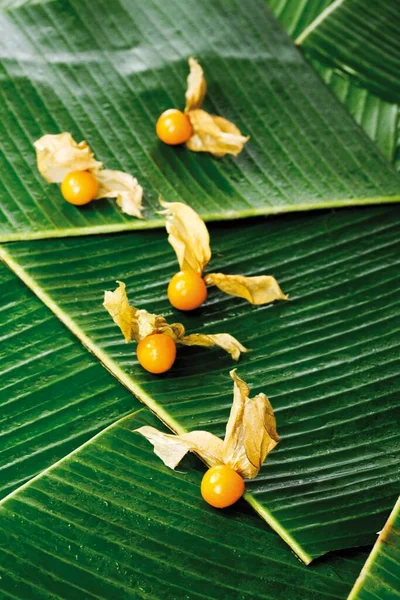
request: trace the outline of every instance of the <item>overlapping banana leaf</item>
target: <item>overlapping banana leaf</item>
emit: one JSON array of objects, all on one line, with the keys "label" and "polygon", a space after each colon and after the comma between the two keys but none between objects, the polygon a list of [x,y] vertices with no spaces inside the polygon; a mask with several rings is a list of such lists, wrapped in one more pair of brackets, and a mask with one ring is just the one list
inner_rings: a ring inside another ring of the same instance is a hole
[{"label": "overlapping banana leaf", "polygon": [[[1,325],[2,343],[2,409],[9,416],[7,430],[2,426],[5,447],[1,453],[3,494],[22,484],[0,503],[0,569],[2,598],[38,599],[61,598],[133,598],[154,596],[166,598],[203,597],[205,570],[212,581],[206,597],[215,598],[282,598],[304,599],[319,598],[344,598],[366,557],[365,552],[331,556],[311,570],[301,565],[287,547],[242,503],[223,514],[205,506],[199,494],[199,482],[203,470],[196,460],[187,461],[176,475],[161,464],[142,437],[131,433],[132,429],[145,423],[160,425],[143,410],[119,422],[61,462],[52,464],[98,429],[135,404],[130,394],[83,350],[51,313],[4,266],[0,270],[5,319]],[[24,358],[13,369],[16,347]],[[47,466],[45,475],[22,483]],[[10,448],[14,449],[14,461],[10,461]],[[12,481],[11,473],[18,474],[18,481]],[[25,459],[21,447],[34,462]],[[212,552],[219,559],[212,562]]]},{"label": "overlapping banana leaf", "polygon": [[357,85],[348,77],[324,65],[316,60],[311,60],[312,65],[341,102],[369,136],[376,144],[389,161],[394,162],[397,156],[399,145],[398,137],[399,117],[399,104],[386,102],[368,90]]},{"label": "overlapping banana leaf", "polygon": [[393,600],[400,597],[400,498],[399,498],[385,526],[381,532],[368,559],[365,564],[347,600]]},{"label": "overlapping banana leaf", "polygon": [[100,430],[137,407],[138,401],[122,386],[92,357],[80,345],[74,337],[42,303],[5,266],[0,265],[0,293],[2,300],[0,315],[0,410],[0,498],[19,486],[70,452]]},{"label": "overlapping banana leaf", "polygon": [[[0,13],[0,120],[2,189],[1,194],[0,241],[73,235],[148,227],[161,224],[155,210],[159,193],[169,200],[182,200],[191,204],[206,217],[216,219],[394,200],[400,197],[399,179],[298,53],[263,1],[251,0],[245,5],[237,0],[171,2],[130,0],[54,0]],[[41,134],[70,131],[77,140],[86,139],[106,166],[133,173],[145,188],[146,220],[137,220],[122,214],[114,201],[97,201],[82,210],[63,202],[57,185],[46,184],[38,173],[32,144]],[[204,66],[210,86],[205,107],[234,121],[252,139],[238,159],[226,158],[222,160],[162,145],[155,136],[154,124],[161,111],[172,106],[183,107],[188,55],[196,55]]]},{"label": "overlapping banana leaf", "polygon": [[[189,202],[210,220],[399,199],[399,179],[300,57],[261,1],[178,2],[123,0],[119,2],[54,0],[46,3],[0,0],[0,9],[27,6],[0,14],[1,173],[0,241],[87,234],[161,225],[155,210],[158,195]],[[183,349],[173,371],[160,379],[139,369],[132,346],[126,346],[101,306],[102,292],[123,278],[135,304],[183,321],[189,330],[230,331],[253,350],[239,362],[239,373],[258,391],[266,391],[276,410],[282,442],[267,461],[259,479],[249,485],[248,500],[305,562],[333,549],[372,543],[398,493],[400,445],[398,403],[398,306],[399,210],[364,209],[337,214],[280,218],[267,223],[213,226],[214,270],[251,274],[271,271],[290,295],[290,303],[255,308],[212,291],[207,306],[194,316],[177,316],[165,301],[166,282],[178,268],[163,232],[154,232],[10,245],[0,251],[3,259],[128,388],[175,430],[206,428],[222,436],[231,401],[230,361],[217,350]],[[129,431],[142,421],[160,424],[144,410],[117,423],[71,456],[10,495],[0,508],[1,594],[6,598],[188,598],[345,598],[366,555],[345,558],[331,555],[306,570],[274,533],[243,504],[219,515],[201,502],[198,489],[202,470],[194,459],[183,464],[183,473],[168,471],[153,454],[147,442]],[[65,332],[63,325],[3,270],[0,277],[8,322],[1,324],[3,365],[0,404],[4,410],[0,464],[2,494],[10,492],[134,406],[137,402]],[[358,87],[347,73],[346,49],[340,42],[341,28],[366,36],[385,53],[397,8],[381,2],[366,24],[358,0],[333,3],[333,22],[325,15],[317,32],[314,19],[331,4],[329,0],[269,1],[290,34],[303,37],[313,66],[388,158],[395,156],[398,107]],[[62,201],[57,187],[44,184],[37,173],[31,142],[42,133],[70,130],[78,140],[85,136],[105,165],[134,173],[145,187],[146,222],[124,217],[110,200],[79,211]],[[158,114],[170,105],[182,106],[189,54],[195,54],[204,65],[210,84],[207,108],[234,120],[253,139],[240,158],[219,160],[160,145],[152,131]],[[391,549],[379,545],[353,592],[362,600],[395,590],[397,566]],[[392,101],[398,87],[390,72],[398,57],[395,40],[388,64],[378,64],[364,83]],[[320,51],[333,33],[339,41],[330,69]],[[386,39],[378,35],[374,23],[386,20]],[[205,573],[214,586],[205,589]],[[353,21],[342,21],[350,9]]]},{"label": "overlapping banana leaf", "polygon": [[397,466],[400,450],[398,414],[399,383],[396,377],[399,367],[399,290],[396,284],[399,266],[399,211],[393,208],[347,210],[332,214],[276,218],[262,223],[212,226],[213,270],[248,274],[273,273],[291,299],[272,306],[256,307],[211,290],[207,305],[195,316],[174,314],[166,299],[167,282],[178,267],[164,231],[7,245],[1,256],[113,373],[174,430],[206,428],[222,436],[231,403],[232,385],[228,373],[233,361],[219,350],[193,348],[180,351],[178,362],[166,377],[149,376],[137,365],[134,345],[125,345],[119,331],[102,307],[103,290],[114,288],[116,279],[125,281],[132,304],[186,323],[188,332],[230,332],[252,350],[239,362],[239,374],[257,390],[266,392],[275,408],[282,441],[266,463],[259,478],[249,485],[249,501],[306,562],[332,549],[373,543],[376,531],[381,529],[398,493],[399,475]]},{"label": "overlapping banana leaf", "polygon": [[[356,72],[352,73],[356,66],[352,63],[352,70],[343,71],[338,63],[341,46],[336,38],[334,12],[340,9],[341,2],[332,4],[332,0],[302,0],[294,2],[290,0],[267,0],[275,15],[294,40],[301,40],[303,32],[309,27],[318,32],[321,24],[324,29],[325,35],[335,39],[335,43],[330,49],[329,65],[335,64],[333,68],[327,64],[326,58],[306,51],[306,57],[347,110],[361,126],[370,138],[374,140],[384,155],[392,162],[396,160],[398,147],[399,101],[389,102],[362,86]],[[385,10],[385,2],[379,2],[379,8],[375,2],[374,10],[368,14],[368,29],[373,29],[372,42],[386,47],[391,46],[391,39],[387,39],[387,32],[383,31],[381,10]],[[356,18],[352,17],[347,19],[346,47],[352,47],[359,42],[359,28],[354,27],[354,20],[359,21],[361,16],[356,12]],[[362,47],[361,51],[363,64],[371,67]],[[365,18],[364,3],[357,3],[362,12],[361,18]],[[400,14],[397,21],[397,30],[400,26]],[[369,47],[370,37],[366,46]]]},{"label": "overlapping banana leaf", "polygon": [[162,598],[166,600],[208,599],[251,600],[344,600],[368,554],[360,551],[346,556],[333,555],[308,568],[301,564],[286,545],[253,514],[239,504],[224,513],[208,507],[201,499],[199,489],[202,470],[194,459],[185,461],[176,473],[166,468],[153,453],[147,440],[131,431],[144,423],[159,426],[159,422],[144,409],[112,426],[17,493],[0,503],[0,566],[2,599],[35,600],[111,600]]},{"label": "overlapping banana leaf", "polygon": [[333,0],[296,0],[294,3],[293,0],[266,0],[274,14],[279,21],[292,38],[295,39],[309,26],[332,4]]},{"label": "overlapping banana leaf", "polygon": [[389,102],[399,103],[400,99],[400,83],[398,75],[400,67],[400,44],[398,32],[398,25],[400,21],[400,6],[397,1],[387,0],[336,0],[298,36],[296,42],[307,52],[333,67],[349,74],[362,85]]}]

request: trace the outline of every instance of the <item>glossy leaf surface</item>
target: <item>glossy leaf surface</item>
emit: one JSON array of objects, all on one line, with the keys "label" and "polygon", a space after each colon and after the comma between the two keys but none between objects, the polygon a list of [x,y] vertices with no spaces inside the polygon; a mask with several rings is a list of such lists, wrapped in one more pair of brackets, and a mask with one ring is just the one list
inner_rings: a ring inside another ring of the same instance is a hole
[{"label": "glossy leaf surface", "polygon": [[332,549],[372,543],[393,505],[399,482],[397,464],[400,450],[398,401],[399,335],[399,215],[396,209],[360,209],[322,215],[276,218],[260,223],[216,225],[210,228],[214,255],[209,266],[211,270],[249,275],[273,274],[291,300],[259,308],[211,289],[208,302],[197,314],[185,315],[172,310],[166,298],[167,283],[178,267],[164,231],[146,232],[91,238],[9,245],[2,252],[4,258],[34,290],[123,383],[175,430],[209,429],[222,437],[232,399],[232,385],[228,372],[234,366],[229,357],[217,349],[181,348],[174,368],[164,377],[154,377],[143,371],[136,362],[134,345],[125,343],[119,331],[102,306],[104,289],[114,289],[116,279],[125,280],[131,304],[185,323],[188,332],[231,333],[252,350],[238,364],[238,374],[251,385],[254,392],[266,392],[276,412],[281,443],[269,457],[259,477],[248,486],[252,493],[249,501],[306,561]]},{"label": "glossy leaf surface", "polygon": [[2,301],[0,318],[0,498],[9,493],[80,445],[96,433],[123,415],[132,411],[138,404],[135,398],[114,379],[77,341],[42,302],[31,293],[4,265],[0,265],[0,293]]},{"label": "glossy leaf surface", "polygon": [[347,600],[393,600],[400,597],[400,498],[399,498],[376,542],[373,549],[360,574]]},{"label": "glossy leaf surface", "polygon": [[195,460],[186,460],[178,472],[171,471],[154,455],[148,442],[131,430],[145,424],[157,425],[158,421],[144,410],[117,423],[0,505],[0,529],[8,544],[0,544],[1,597],[22,600],[84,600],[118,600],[160,598],[167,600],[207,599],[222,600],[241,600],[249,598],[256,600],[344,600],[367,553],[359,552],[343,557],[333,555],[308,568],[301,564],[286,545],[255,515],[241,503],[225,511],[214,510],[202,501],[199,490],[203,470]]},{"label": "glossy leaf surface", "polygon": [[305,50],[330,65],[347,73],[360,84],[388,102],[400,102],[400,84],[398,76],[400,65],[400,43],[398,33],[400,22],[400,2],[389,0],[370,0],[366,3],[362,0],[337,0],[301,33],[296,42]]},{"label": "glossy leaf surface", "polygon": [[[335,65],[332,69],[323,58],[316,58],[314,54],[306,52],[306,58],[346,109],[376,144],[389,161],[395,162],[398,149],[398,139],[399,107],[398,102],[388,102],[361,85],[359,79],[351,72],[346,72]],[[295,41],[308,27],[318,29],[320,24],[327,30],[327,35],[334,35],[335,23],[331,24],[329,13],[324,24],[323,14],[327,14],[333,0],[302,0],[294,2],[290,0],[267,0],[267,2],[282,25]],[[348,44],[354,44],[358,34],[358,29],[352,25],[353,21],[349,19]],[[384,47],[387,43],[385,36],[375,34],[372,37],[372,45],[378,44]],[[380,11],[378,9],[369,20],[369,27],[375,22],[375,30],[379,27]],[[337,55],[337,45],[331,48],[331,64],[336,62]]]},{"label": "glossy leaf surface", "polygon": [[[0,13],[0,120],[2,188],[1,192],[0,241],[76,235],[160,226],[157,201],[160,194],[167,200],[184,200],[210,220],[337,206],[399,200],[400,180],[331,95],[288,38],[263,1],[251,0],[245,5],[237,0],[190,0],[186,2],[153,0],[144,3],[139,0],[65,0],[24,6]],[[96,201],[81,209],[65,203],[56,184],[46,184],[38,173],[32,143],[45,133],[71,132],[77,142],[85,138],[105,167],[132,173],[145,189],[146,220],[138,220],[122,214],[114,201]],[[206,71],[209,89],[204,108],[231,120],[252,139],[238,159],[226,157],[222,160],[164,145],[157,140],[154,129],[158,115],[167,108],[183,106],[189,55],[197,56]]]}]

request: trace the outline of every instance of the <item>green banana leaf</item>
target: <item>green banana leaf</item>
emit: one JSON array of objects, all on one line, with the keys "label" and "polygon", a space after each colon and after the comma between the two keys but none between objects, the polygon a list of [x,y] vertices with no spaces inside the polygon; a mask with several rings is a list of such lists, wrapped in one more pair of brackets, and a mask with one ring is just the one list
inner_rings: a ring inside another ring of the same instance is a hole
[{"label": "green banana leaf", "polygon": [[395,501],[400,477],[397,466],[400,449],[398,420],[399,318],[398,310],[399,290],[395,283],[398,276],[400,211],[396,209],[364,209],[309,216],[276,217],[260,223],[214,225],[210,230],[214,257],[209,268],[217,272],[252,274],[270,273],[276,276],[291,301],[256,307],[211,289],[208,302],[196,315],[181,315],[173,311],[166,300],[166,284],[178,267],[164,231],[158,231],[6,245],[0,252],[3,259],[109,369],[123,383],[175,431],[207,429],[222,437],[232,399],[232,383],[228,373],[234,364],[220,349],[182,348],[174,368],[164,377],[151,376],[137,365],[134,345],[126,345],[102,304],[104,290],[116,288],[115,279],[125,281],[132,304],[185,324],[188,332],[231,333],[252,350],[241,358],[238,372],[256,391],[266,392],[276,411],[281,442],[267,461],[258,479],[248,484],[248,500],[306,562],[330,550],[373,543]]},{"label": "green banana leaf", "polygon": [[7,494],[55,462],[121,416],[130,412],[138,406],[137,400],[122,386],[92,357],[83,349],[74,337],[42,303],[2,264],[0,270],[0,293],[2,300],[2,308],[0,312],[0,410],[0,498]]},{"label": "green banana leaf", "polygon": [[161,598],[168,600],[206,599],[225,600],[322,600],[345,599],[367,555],[360,551],[347,556],[333,555],[308,568],[301,564],[286,545],[253,514],[239,503],[227,511],[218,511],[206,505],[200,497],[199,487],[204,467],[193,458],[184,462],[178,472],[171,471],[154,455],[147,440],[131,431],[144,424],[158,425],[158,420],[143,409],[130,417],[125,417],[0,504],[0,563],[2,599],[37,600],[117,600]]},{"label": "green banana leaf", "polygon": [[[398,140],[399,104],[387,102],[366,88],[360,86],[360,81],[355,82],[351,74],[335,68],[330,68],[326,63],[311,57],[306,55],[310,63],[335,95],[366,133],[376,144],[389,161],[394,162],[396,158],[399,145]],[[280,22],[295,41],[304,31],[316,19],[321,19],[320,15],[332,4],[332,0],[302,0],[294,2],[290,0],[266,0]],[[379,11],[369,18],[370,23],[379,17]],[[330,22],[327,17],[325,26],[330,33]],[[386,43],[375,36],[374,43]],[[330,48],[334,56],[336,56],[336,48]],[[351,31],[351,40],[354,36],[354,31]],[[315,24],[317,30],[319,25],[317,20]]]},{"label": "green banana leaf", "polygon": [[398,103],[400,99],[400,83],[398,75],[400,67],[400,44],[398,32],[400,21],[400,4],[391,0],[369,0],[366,4],[365,0],[336,0],[296,38],[296,42],[307,52],[329,65],[351,75],[351,77],[380,97],[390,102]]},{"label": "green banana leaf", "polygon": [[336,96],[374,142],[390,162],[395,162],[399,146],[398,138],[399,104],[386,102],[372,93],[367,89],[353,83],[351,79],[344,74],[327,67],[317,60],[311,60],[312,65]]},{"label": "green banana leaf", "polygon": [[361,572],[347,600],[393,600],[400,597],[400,498],[399,498],[391,513],[385,526],[379,536],[370,555]]},{"label": "green banana leaf", "polygon": [[[156,212],[158,196],[190,203],[209,220],[327,207],[400,200],[400,180],[299,54],[262,0],[249,0],[245,5],[237,0],[193,0],[164,2],[160,0],[125,0],[110,2],[103,0],[56,0],[42,4],[29,5],[0,13],[0,135],[2,139],[0,161],[3,189],[0,193],[0,241],[66,236],[150,227],[162,224]],[[122,214],[114,201],[99,201],[81,209],[63,202],[57,184],[46,184],[37,171],[32,142],[45,133],[57,133],[69,130],[77,140],[86,139],[106,166],[135,174],[145,189],[146,220],[135,219]],[[169,106],[183,107],[188,55],[197,55],[205,69],[210,87],[204,108],[230,118],[252,139],[237,159],[227,157],[222,160],[161,144],[155,136],[154,125],[159,114]]]},{"label": "green banana leaf", "polygon": [[296,39],[306,28],[312,24],[314,20],[332,4],[333,0],[296,0],[294,3],[293,0],[266,0],[277,19],[293,39]]}]

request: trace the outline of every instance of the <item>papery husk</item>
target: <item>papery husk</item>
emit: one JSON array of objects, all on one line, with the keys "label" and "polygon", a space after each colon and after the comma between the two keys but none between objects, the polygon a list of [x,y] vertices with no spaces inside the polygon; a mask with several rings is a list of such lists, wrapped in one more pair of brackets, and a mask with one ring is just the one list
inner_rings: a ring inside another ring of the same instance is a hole
[{"label": "papery husk", "polygon": [[185,95],[186,104],[185,107],[185,113],[195,109],[200,108],[203,102],[207,89],[206,81],[204,76],[204,72],[198,61],[192,57],[189,57],[189,63],[190,71],[187,80],[187,89]]},{"label": "papery husk", "polygon": [[222,157],[228,154],[236,156],[242,151],[244,145],[249,139],[249,137],[243,136],[238,128],[234,124],[220,116],[211,115],[202,109],[195,109],[187,113],[191,123],[193,131],[192,135],[186,143],[189,150],[197,152],[208,152],[218,157]]},{"label": "papery husk", "polygon": [[166,216],[166,228],[169,235],[168,240],[175,251],[178,261],[181,270],[191,270],[195,271],[201,275],[211,258],[210,240],[208,230],[204,222],[196,212],[190,207],[184,203],[176,202],[170,203],[160,200],[161,205],[165,210],[160,212]]},{"label": "papery husk", "polygon": [[145,310],[130,306],[126,292],[126,287],[123,282],[117,281],[119,287],[112,291],[105,292],[103,305],[121,330],[126,342],[133,340],[137,342],[154,333],[164,333],[168,335],[178,344],[189,346],[195,345],[204,346],[218,346],[230,354],[234,360],[238,360],[241,352],[248,351],[237,339],[228,334],[194,334],[186,335],[184,326],[180,323],[168,324],[163,316],[150,313]]},{"label": "papery husk", "polygon": [[217,334],[213,335],[197,334],[190,334],[180,339],[179,342],[184,345],[191,346],[193,345],[210,347],[215,346],[219,346],[231,355],[232,358],[237,361],[240,357],[240,354],[249,351],[238,340],[229,334]]},{"label": "papery husk", "polygon": [[188,149],[195,152],[208,152],[217,157],[222,157],[227,154],[238,155],[242,150],[244,145],[249,139],[249,137],[243,136],[238,128],[234,124],[220,116],[212,115],[201,109],[202,104],[207,90],[207,86],[203,70],[197,60],[190,56],[189,61],[190,71],[187,80],[187,89],[185,95],[186,104],[185,107],[185,112],[190,120],[193,131],[192,135],[186,143]]},{"label": "papery husk", "polygon": [[[169,203],[160,199],[161,204],[165,210],[160,212],[166,216],[166,228],[169,235],[168,240],[175,251],[181,270],[193,270],[201,275],[211,259],[210,239],[207,227],[202,219],[192,208],[185,204],[177,202]],[[204,279],[207,286],[215,286],[227,294],[243,298],[255,305],[267,304],[276,300],[288,300],[288,296],[282,291],[276,279],[272,276],[265,275],[248,277],[241,275],[227,275],[220,273],[212,273],[206,275]]]},{"label": "papery husk", "polygon": [[169,468],[174,469],[189,451],[195,452],[202,457],[205,462],[211,466],[223,464],[222,456],[223,454],[223,441],[215,435],[205,431],[196,431],[180,435],[166,434],[159,431],[155,428],[150,426],[144,426],[134,431],[143,435],[149,441],[153,444],[155,453]]},{"label": "papery husk", "polygon": [[130,306],[126,292],[126,284],[117,280],[118,286],[114,291],[107,291],[105,292],[103,305],[115,322],[120,328],[124,336],[126,342],[133,340],[137,342],[154,333],[166,333],[175,341],[185,336],[185,329],[183,325],[176,323],[169,325],[163,316],[150,313],[143,309],[139,309]]},{"label": "papery husk", "polygon": [[117,281],[119,287],[112,291],[106,291],[104,295],[104,300],[103,305],[109,313],[113,320],[119,327],[127,343],[136,338],[136,333],[133,327],[137,310],[130,307],[127,296],[125,283]]},{"label": "papery husk", "polygon": [[224,443],[223,462],[246,479],[252,479],[256,477],[266,457],[279,442],[279,437],[276,430],[276,421],[272,407],[266,395],[261,393],[252,398],[249,397],[249,389],[246,383],[236,374],[236,369],[229,372],[234,382],[234,397],[230,415],[227,425]]},{"label": "papery husk", "polygon": [[174,469],[188,452],[192,451],[199,455],[210,467],[223,464],[233,469],[245,479],[252,479],[256,477],[266,457],[280,440],[276,430],[276,423],[272,407],[267,397],[263,393],[256,395],[253,399],[249,398],[249,389],[246,383],[233,370],[229,373],[234,381],[234,397],[224,441],[209,432],[201,431],[195,431],[179,435],[165,434],[150,426],[141,427],[135,431],[141,434],[153,444],[156,455],[169,467]]},{"label": "papery husk", "polygon": [[61,183],[67,174],[72,171],[97,171],[103,168],[103,164],[95,159],[92,151],[88,144],[84,141],[77,144],[68,131],[60,134],[48,134],[43,136],[34,142],[36,153],[38,170],[47,182],[52,183]]},{"label": "papery husk", "polygon": [[99,189],[94,199],[109,198],[115,198],[118,205],[124,213],[137,218],[143,218],[142,213],[142,205],[143,189],[139,184],[136,178],[129,174],[121,171],[111,170],[102,170],[94,173],[99,184]]},{"label": "papery husk", "polygon": [[216,286],[226,294],[243,298],[255,305],[267,304],[276,300],[288,300],[288,296],[283,293],[276,279],[272,276],[268,276],[264,275],[260,276],[247,277],[242,275],[227,275],[220,273],[210,273],[205,276],[205,282],[207,286]]},{"label": "papery husk", "polygon": [[115,198],[122,211],[131,216],[141,218],[143,189],[132,175],[119,171],[103,169],[103,163],[96,160],[92,151],[86,141],[76,143],[69,132],[53,135],[49,134],[43,136],[34,143],[39,171],[46,181],[53,183],[62,183],[66,175],[73,171],[89,171],[97,179],[99,186],[95,199],[110,198]]}]

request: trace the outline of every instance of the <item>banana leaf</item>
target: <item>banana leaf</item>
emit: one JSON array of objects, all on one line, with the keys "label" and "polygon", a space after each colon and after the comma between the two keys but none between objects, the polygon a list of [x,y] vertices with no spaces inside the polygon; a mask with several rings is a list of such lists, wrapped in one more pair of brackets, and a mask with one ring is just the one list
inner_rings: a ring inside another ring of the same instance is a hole
[{"label": "banana leaf", "polygon": [[374,142],[390,162],[394,162],[398,152],[399,145],[398,138],[399,104],[386,102],[367,89],[353,83],[351,79],[344,74],[328,67],[316,60],[311,60],[312,65],[336,96]]},{"label": "banana leaf", "polygon": [[399,401],[399,289],[395,283],[398,277],[400,213],[398,209],[362,209],[310,216],[276,217],[260,223],[214,225],[211,229],[213,251],[212,270],[251,275],[266,273],[274,274],[291,300],[260,308],[210,289],[208,303],[195,315],[181,315],[173,311],[166,300],[166,285],[178,267],[164,231],[147,232],[6,245],[0,251],[3,259],[107,367],[123,383],[175,431],[207,429],[222,437],[232,399],[232,385],[228,373],[233,366],[230,357],[215,349],[188,348],[181,350],[175,367],[164,377],[151,376],[137,365],[134,346],[125,344],[119,331],[102,306],[104,289],[114,289],[116,279],[125,281],[132,304],[185,324],[188,332],[231,333],[252,351],[241,357],[238,373],[257,391],[265,391],[276,411],[281,442],[266,462],[258,479],[248,485],[248,500],[306,562],[330,550],[373,543],[396,498],[400,476],[397,466],[400,452]]},{"label": "banana leaf", "polygon": [[398,103],[400,99],[400,83],[398,74],[400,67],[400,44],[398,32],[400,23],[400,4],[391,0],[370,0],[366,3],[362,0],[336,0],[297,37],[296,41],[306,52],[333,67],[350,74],[353,79],[380,97],[390,102]]},{"label": "banana leaf", "polygon": [[0,334],[1,338],[0,355],[0,410],[0,498],[9,493],[80,445],[99,431],[123,415],[133,411],[139,402],[122,386],[92,357],[84,350],[74,337],[44,305],[2,264],[0,270],[0,293],[2,300],[2,308],[0,312]]},{"label": "banana leaf", "polygon": [[[158,196],[191,204],[207,219],[222,219],[325,207],[400,200],[400,179],[337,102],[295,48],[262,0],[249,0],[245,5],[235,0],[168,2],[168,9],[162,0],[123,0],[110,3],[103,0],[55,0],[47,3],[31,4],[0,13],[0,120],[2,189],[0,193],[0,241],[76,235],[161,226],[160,218],[156,213]],[[145,221],[123,215],[113,200],[96,201],[81,209],[63,202],[56,184],[46,184],[38,173],[32,143],[43,134],[70,131],[76,140],[86,139],[107,168],[121,169],[136,176],[145,189]],[[235,122],[251,138],[240,157],[219,159],[160,144],[153,127],[160,112],[172,106],[183,107],[189,55],[195,55],[205,68],[209,85],[205,108]]]},{"label": "banana leaf", "polygon": [[[375,143],[390,162],[395,162],[399,146],[398,139],[399,103],[388,102],[373,93],[365,87],[360,86],[360,81],[354,81],[352,74],[343,71],[336,67],[331,69],[326,63],[314,57],[308,56],[306,51],[306,57],[337,98]],[[314,27],[318,28],[318,23],[324,11],[332,4],[332,0],[301,0],[297,3],[290,0],[266,0],[282,25],[294,40],[300,37],[304,30],[316,20]],[[374,43],[385,43],[383,39],[375,36]],[[379,12],[374,14],[370,21],[375,21],[379,16]],[[326,27],[329,31],[330,22],[327,17]],[[331,48],[334,57],[336,57],[336,48]],[[355,32],[351,31],[351,40]]]},{"label": "banana leaf", "polygon": [[306,28],[312,24],[314,20],[332,4],[333,0],[296,0],[294,3],[293,0],[266,0],[277,19],[292,38],[296,39]]},{"label": "banana leaf", "polygon": [[380,534],[369,557],[364,566],[347,600],[393,600],[400,597],[400,498],[399,498],[391,513],[387,522]]},{"label": "banana leaf", "polygon": [[200,498],[199,487],[203,469],[194,459],[184,461],[178,473],[171,471],[159,461],[144,438],[131,432],[134,428],[147,424],[157,425],[157,419],[143,409],[113,425],[23,488],[0,503],[0,563],[2,599],[35,600],[109,600],[161,598],[168,600],[206,599],[253,600],[344,600],[368,554],[360,551],[347,556],[333,555],[308,568],[301,564],[286,545],[253,514],[240,503],[224,512],[210,508]]}]

